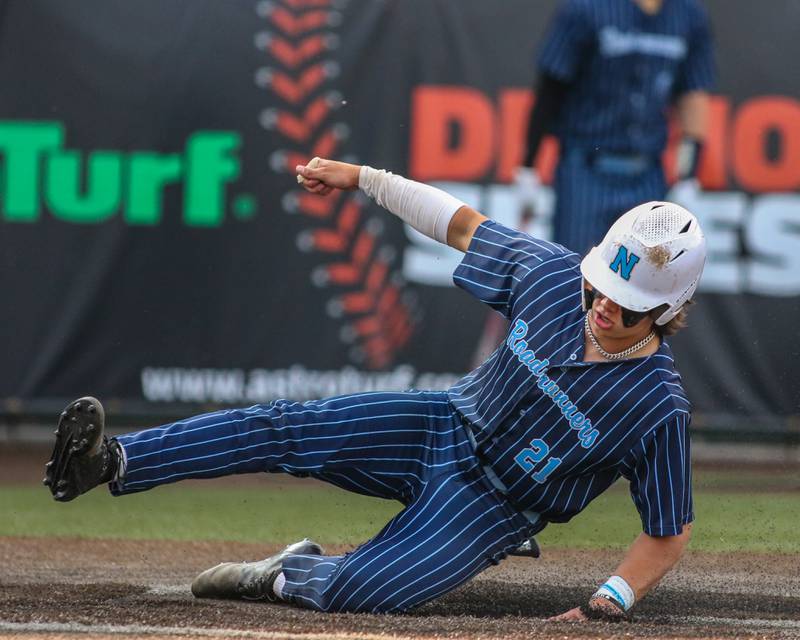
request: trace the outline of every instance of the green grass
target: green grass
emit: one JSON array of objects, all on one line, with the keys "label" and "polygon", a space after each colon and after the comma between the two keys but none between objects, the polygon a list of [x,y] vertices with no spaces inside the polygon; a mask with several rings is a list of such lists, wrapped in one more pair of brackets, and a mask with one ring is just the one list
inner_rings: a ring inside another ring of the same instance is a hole
[{"label": "green grass", "polygon": [[[54,503],[44,487],[0,487],[0,536],[67,536],[109,538],[195,540],[223,540],[284,543],[309,535],[328,543],[356,544],[375,534],[399,509],[398,503],[362,497],[316,483],[286,485],[267,482],[262,484],[229,486],[210,482],[160,488],[146,493],[114,498],[103,491],[95,491],[67,504]],[[695,523],[692,550],[800,553],[800,535],[796,532],[800,517],[800,491],[749,493],[735,489],[742,481],[741,475],[720,476],[712,473],[695,478]],[[549,526],[538,538],[544,547],[595,548],[624,549],[640,531],[640,521],[625,487],[620,484],[599,498],[569,524]]]},{"label": "green grass", "polygon": [[[756,494],[709,491],[695,491],[695,521],[690,549],[700,551],[723,552],[737,551],[781,553],[800,553],[800,536],[797,531],[800,514],[800,494]],[[598,498],[582,513],[566,525],[551,525],[538,537],[543,546],[585,548],[624,548],[641,530],[640,520],[627,491],[612,491]]]},{"label": "green grass", "polygon": [[0,535],[66,536],[108,538],[192,540],[230,540],[247,542],[288,541],[313,534],[330,543],[358,543],[375,534],[399,510],[400,504],[389,501],[372,499],[316,484],[273,488],[269,486],[215,487],[210,484],[207,489],[195,484],[187,488],[176,486],[159,488],[149,492],[114,498],[104,491],[94,491],[66,504],[55,503],[44,488],[23,487],[17,488],[0,487]]}]

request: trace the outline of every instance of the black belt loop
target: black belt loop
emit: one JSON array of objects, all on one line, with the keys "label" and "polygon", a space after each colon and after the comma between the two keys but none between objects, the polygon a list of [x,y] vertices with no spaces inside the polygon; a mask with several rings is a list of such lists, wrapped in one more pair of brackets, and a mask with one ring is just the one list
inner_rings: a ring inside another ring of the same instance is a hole
[{"label": "black belt loop", "polygon": [[473,423],[468,419],[464,415],[453,403],[452,401],[448,400],[448,404],[450,405],[452,412],[456,414],[456,415],[463,425],[467,427],[475,436],[475,432],[473,428]]},{"label": "black belt loop", "polygon": [[471,436],[474,443],[474,452],[476,457],[482,465],[486,464],[485,458],[481,449],[481,445],[478,441],[478,436],[481,430],[472,421],[467,418],[451,403],[451,407]]}]

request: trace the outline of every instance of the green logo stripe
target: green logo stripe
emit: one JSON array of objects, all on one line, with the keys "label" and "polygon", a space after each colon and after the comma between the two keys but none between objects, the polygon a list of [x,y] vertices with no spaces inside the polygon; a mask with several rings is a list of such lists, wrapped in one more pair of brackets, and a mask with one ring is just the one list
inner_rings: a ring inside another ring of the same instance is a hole
[{"label": "green logo stripe", "polygon": [[230,131],[197,131],[188,138],[184,153],[159,153],[151,151],[129,151],[93,150],[86,153],[65,148],[65,127],[59,122],[15,121],[0,121],[0,216],[5,222],[34,223],[41,217],[43,208],[62,221],[81,224],[99,224],[118,214],[130,225],[156,225],[162,220],[164,191],[173,184],[183,186],[183,221],[186,225],[200,227],[218,227],[224,222],[228,196],[227,185],[241,177],[241,165],[238,153],[241,146],[241,135]]}]

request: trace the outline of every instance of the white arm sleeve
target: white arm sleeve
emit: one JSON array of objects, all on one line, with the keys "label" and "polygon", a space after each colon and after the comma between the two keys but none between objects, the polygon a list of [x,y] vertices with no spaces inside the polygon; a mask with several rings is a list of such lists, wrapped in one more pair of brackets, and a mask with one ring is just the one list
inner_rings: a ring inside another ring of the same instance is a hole
[{"label": "white arm sleeve", "polygon": [[446,245],[448,227],[453,215],[466,204],[443,191],[428,185],[407,179],[383,170],[379,170],[366,166],[362,166],[359,175],[359,188],[383,207],[403,220],[415,229],[427,236]]}]

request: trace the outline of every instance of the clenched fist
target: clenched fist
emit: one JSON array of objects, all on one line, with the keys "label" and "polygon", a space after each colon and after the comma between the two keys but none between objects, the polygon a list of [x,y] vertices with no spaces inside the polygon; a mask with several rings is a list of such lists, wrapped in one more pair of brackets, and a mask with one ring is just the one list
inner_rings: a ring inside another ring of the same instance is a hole
[{"label": "clenched fist", "polygon": [[327,195],[335,189],[353,190],[358,188],[359,175],[361,166],[315,157],[306,165],[296,165],[297,181],[309,192],[321,195]]}]

